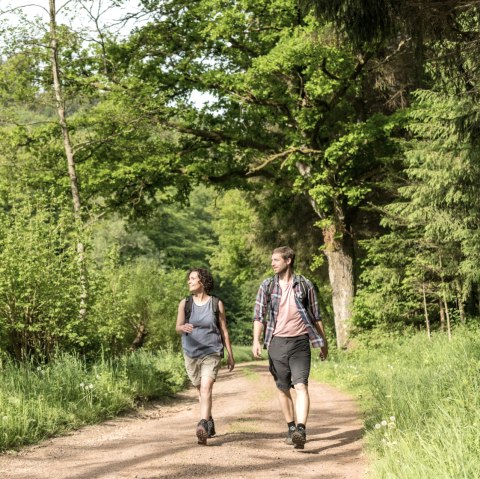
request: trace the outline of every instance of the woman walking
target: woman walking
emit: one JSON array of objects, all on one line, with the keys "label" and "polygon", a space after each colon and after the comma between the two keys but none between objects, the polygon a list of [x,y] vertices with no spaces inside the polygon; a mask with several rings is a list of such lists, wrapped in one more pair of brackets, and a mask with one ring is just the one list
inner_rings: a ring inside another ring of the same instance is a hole
[{"label": "woman walking", "polygon": [[199,444],[206,445],[207,438],[215,436],[215,427],[212,415],[212,389],[217,376],[224,353],[225,348],[227,352],[227,362],[228,370],[232,371],[235,364],[227,326],[224,303],[216,297],[210,294],[214,286],[213,278],[209,271],[203,268],[197,268],[189,270],[187,278],[190,296],[182,300],[179,304],[176,325],[176,332],[182,335],[182,343],[187,374],[192,383],[198,389],[200,408],[200,420],[197,425],[196,434]]}]

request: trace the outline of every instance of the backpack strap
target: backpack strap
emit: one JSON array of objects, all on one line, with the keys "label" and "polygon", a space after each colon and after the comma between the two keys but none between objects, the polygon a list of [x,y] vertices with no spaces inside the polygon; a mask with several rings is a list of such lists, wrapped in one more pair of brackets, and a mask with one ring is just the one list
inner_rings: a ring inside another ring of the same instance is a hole
[{"label": "backpack strap", "polygon": [[270,277],[272,278],[269,278],[269,282],[266,290],[267,296],[266,298],[267,302],[267,307],[270,305],[272,292],[273,292],[274,284],[274,277]]},{"label": "backpack strap", "polygon": [[218,326],[219,324],[219,298],[216,296],[212,295],[212,308],[216,319],[217,325]]},{"label": "backpack strap", "polygon": [[302,292],[303,300],[304,307],[307,307],[309,301],[308,290],[308,286],[306,278],[302,275],[298,275],[300,288]]},{"label": "backpack strap", "polygon": [[192,305],[193,297],[190,295],[185,298],[184,312],[185,314],[185,323],[188,323],[190,318],[192,309]]}]

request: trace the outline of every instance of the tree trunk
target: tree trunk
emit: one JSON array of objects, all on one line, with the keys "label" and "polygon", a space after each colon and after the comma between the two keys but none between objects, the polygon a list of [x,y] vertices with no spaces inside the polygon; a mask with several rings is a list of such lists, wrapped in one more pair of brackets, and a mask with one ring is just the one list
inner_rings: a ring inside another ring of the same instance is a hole
[{"label": "tree trunk", "polygon": [[446,316],[447,322],[447,332],[449,341],[451,341],[451,325],[449,311],[447,302],[446,298],[446,294],[444,292],[444,303]]},{"label": "tree trunk", "polygon": [[465,324],[466,320],[465,314],[465,310],[463,288],[461,283],[458,279],[455,282],[456,295],[458,308],[459,311],[460,321],[463,324]]},{"label": "tree trunk", "polygon": [[131,350],[134,351],[142,347],[148,334],[145,323],[143,323],[143,322],[136,326],[137,332],[137,334],[131,345]]},{"label": "tree trunk", "polygon": [[332,298],[337,344],[338,348],[346,348],[348,344],[349,330],[350,322],[355,291],[353,243],[351,237],[347,232],[336,236],[336,226],[332,225],[323,230],[324,241],[325,245],[325,252],[328,262],[328,266],[329,278],[332,289]]},{"label": "tree trunk", "polygon": [[[68,174],[70,179],[70,184],[75,218],[78,230],[82,231],[81,207],[79,187],[73,150],[65,110],[65,103],[60,78],[60,71],[58,57],[58,44],[55,0],[49,0],[50,28],[50,44],[53,81],[53,85],[56,103],[56,107],[63,139],[64,149],[67,161]],[[77,251],[79,259],[80,271],[80,276],[79,280],[81,289],[79,315],[83,320],[86,315],[86,302],[87,294],[86,279],[85,252],[83,242],[77,241]]]},{"label": "tree trunk", "polygon": [[427,333],[428,338],[431,339],[430,325],[428,313],[425,288],[425,283],[422,283],[423,297],[424,312],[425,316],[425,321]]},{"label": "tree trunk", "polygon": [[[349,328],[355,291],[354,258],[353,238],[345,223],[345,213],[337,202],[335,208],[335,221],[323,230],[325,253],[328,263],[329,280],[332,290],[332,302],[336,335],[337,347],[341,349],[348,347]],[[307,195],[308,200],[320,219],[325,220],[326,216],[319,208],[313,196]],[[310,166],[302,162],[297,162],[297,167],[301,175],[307,178],[310,174]]]},{"label": "tree trunk", "polygon": [[446,329],[445,324],[445,312],[441,298],[438,299],[439,303],[440,321],[440,328],[443,333]]}]

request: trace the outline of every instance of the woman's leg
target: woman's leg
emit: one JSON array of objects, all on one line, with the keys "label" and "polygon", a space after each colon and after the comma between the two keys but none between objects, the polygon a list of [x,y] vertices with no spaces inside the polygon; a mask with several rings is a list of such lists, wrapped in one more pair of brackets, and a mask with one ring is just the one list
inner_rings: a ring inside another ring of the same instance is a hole
[{"label": "woman's leg", "polygon": [[212,394],[213,386],[214,382],[215,382],[213,378],[204,375],[201,379],[201,383],[199,387],[200,411],[200,415],[201,419],[209,420],[211,416],[212,404]]}]

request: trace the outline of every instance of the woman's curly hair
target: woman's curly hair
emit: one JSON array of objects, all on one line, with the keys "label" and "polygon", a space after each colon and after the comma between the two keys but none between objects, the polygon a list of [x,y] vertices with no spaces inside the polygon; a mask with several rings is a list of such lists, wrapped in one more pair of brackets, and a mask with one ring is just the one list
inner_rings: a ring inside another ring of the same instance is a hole
[{"label": "woman's curly hair", "polygon": [[187,281],[192,272],[197,272],[198,275],[201,283],[203,286],[206,293],[209,294],[214,288],[214,280],[211,274],[207,269],[203,268],[193,268],[188,271],[187,277]]}]

